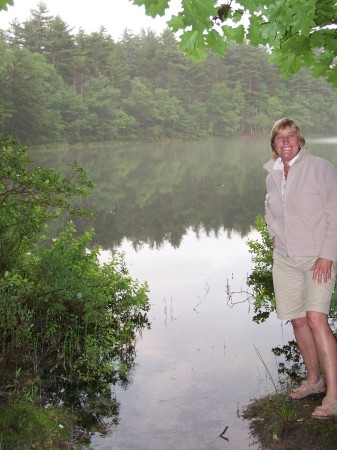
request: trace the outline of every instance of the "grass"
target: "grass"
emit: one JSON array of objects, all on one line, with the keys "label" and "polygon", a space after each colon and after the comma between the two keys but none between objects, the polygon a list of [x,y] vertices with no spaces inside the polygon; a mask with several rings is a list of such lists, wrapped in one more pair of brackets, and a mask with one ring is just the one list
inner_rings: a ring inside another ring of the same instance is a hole
[{"label": "grass", "polygon": [[71,418],[64,412],[53,409],[49,409],[34,405],[32,402],[21,400],[10,400],[0,405],[0,450],[30,450],[34,449],[41,450],[47,450],[54,449],[67,450],[75,448],[70,444],[71,430]]},{"label": "grass", "polygon": [[[292,404],[287,397],[281,395],[281,396],[277,397],[279,401],[279,406],[282,420],[287,421],[291,421],[294,417]],[[272,383],[274,387],[276,395],[277,394],[281,393],[280,392],[262,356],[258,349],[257,349],[255,345],[254,344],[255,353],[256,351],[257,355],[264,367],[268,376]]]},{"label": "grass", "polygon": [[287,391],[289,388],[289,383],[284,385],[279,381],[279,389],[274,381],[270,372],[258,349],[254,346],[257,355],[274,387],[276,393],[257,399],[253,399],[249,405],[243,410],[243,417],[250,421],[250,428],[252,436],[257,440],[263,450],[337,450],[337,418],[321,419],[314,419],[311,415],[316,406],[320,405],[325,394],[313,395],[300,400],[291,400]]},{"label": "grass", "polygon": [[337,450],[337,418],[325,419],[312,419],[311,414],[316,406],[320,405],[324,394],[306,397],[305,399],[294,401],[290,400],[286,393],[275,392],[277,393],[258,399],[254,399],[245,409],[243,413],[243,417],[250,421],[250,428],[252,436],[258,441],[264,450],[274,449],[279,450]]},{"label": "grass", "polygon": [[255,345],[254,344],[255,353],[256,351],[257,355],[265,369],[267,374],[273,385],[276,392],[278,392],[278,389],[268,368],[261,354]]}]

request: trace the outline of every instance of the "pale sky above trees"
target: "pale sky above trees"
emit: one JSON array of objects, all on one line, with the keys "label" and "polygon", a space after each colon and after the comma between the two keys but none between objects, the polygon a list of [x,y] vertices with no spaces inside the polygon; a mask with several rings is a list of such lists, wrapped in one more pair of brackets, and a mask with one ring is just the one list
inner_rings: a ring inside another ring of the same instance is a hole
[{"label": "pale sky above trees", "polygon": [[[70,26],[76,30],[81,27],[88,33],[94,32],[98,30],[100,26],[104,26],[114,39],[119,39],[126,28],[138,35],[142,28],[148,29],[149,28],[159,33],[166,28],[166,18],[157,17],[154,19],[145,15],[145,8],[133,5],[130,0],[95,0],[94,3],[81,0],[43,0],[52,16],[58,15]],[[16,18],[21,22],[29,18],[31,9],[36,9],[41,0],[14,0],[14,6],[8,6],[7,11],[0,11],[0,28],[7,29],[10,21]],[[173,14],[177,12],[181,0],[171,0]]]}]

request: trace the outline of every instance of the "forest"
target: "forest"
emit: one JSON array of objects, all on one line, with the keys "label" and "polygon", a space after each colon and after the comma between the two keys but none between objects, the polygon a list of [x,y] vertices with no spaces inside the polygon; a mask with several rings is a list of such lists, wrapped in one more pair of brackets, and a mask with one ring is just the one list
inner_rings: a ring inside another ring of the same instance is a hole
[{"label": "forest", "polygon": [[158,35],[150,30],[144,30],[137,36],[126,29],[121,39],[116,41],[102,28],[88,35],[81,29],[76,33],[58,16],[49,15],[46,3],[39,3],[25,22],[13,21],[8,30],[0,30],[0,129],[4,136],[10,135],[27,145],[64,144],[134,140],[155,141],[162,139],[204,138],[210,136],[260,135],[268,133],[273,122],[283,116],[290,116],[298,120],[306,134],[334,135],[337,118],[337,91],[322,78],[313,79],[309,70],[304,69],[289,79],[282,78],[278,68],[269,62],[267,49],[248,45],[232,45],[227,54],[222,57],[210,54],[205,61],[194,62],[179,51],[176,36],[169,29]]}]

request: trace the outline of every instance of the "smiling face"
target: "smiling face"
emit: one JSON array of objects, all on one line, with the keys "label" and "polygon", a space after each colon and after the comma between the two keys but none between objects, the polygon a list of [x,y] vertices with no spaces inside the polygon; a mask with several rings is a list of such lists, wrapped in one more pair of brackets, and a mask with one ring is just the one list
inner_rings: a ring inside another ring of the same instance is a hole
[{"label": "smiling face", "polygon": [[292,127],[288,126],[276,133],[274,140],[274,149],[276,153],[280,156],[283,162],[286,163],[292,160],[299,152],[301,147],[300,144],[300,140],[295,130]]},{"label": "smiling face", "polygon": [[294,120],[288,118],[284,118],[277,121],[274,125],[271,132],[271,145],[273,152],[273,158],[281,157],[282,161],[286,164],[298,154],[300,150],[305,144],[305,139],[299,127]]}]

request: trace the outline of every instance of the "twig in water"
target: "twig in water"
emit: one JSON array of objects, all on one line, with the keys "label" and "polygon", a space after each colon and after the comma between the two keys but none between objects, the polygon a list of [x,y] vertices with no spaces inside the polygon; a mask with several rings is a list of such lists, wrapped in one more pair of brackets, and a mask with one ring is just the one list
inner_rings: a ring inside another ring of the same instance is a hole
[{"label": "twig in water", "polygon": [[201,301],[197,304],[196,304],[194,308],[193,308],[196,313],[197,311],[198,306],[202,304],[205,301],[210,289],[210,287],[205,277],[201,274],[204,278],[205,284],[205,292],[203,298],[200,298],[200,296],[198,296],[198,299]]},{"label": "twig in water", "polygon": [[228,426],[226,426],[222,433],[219,435],[219,437],[227,441],[228,443],[229,439],[228,438],[224,436],[228,428]]}]

